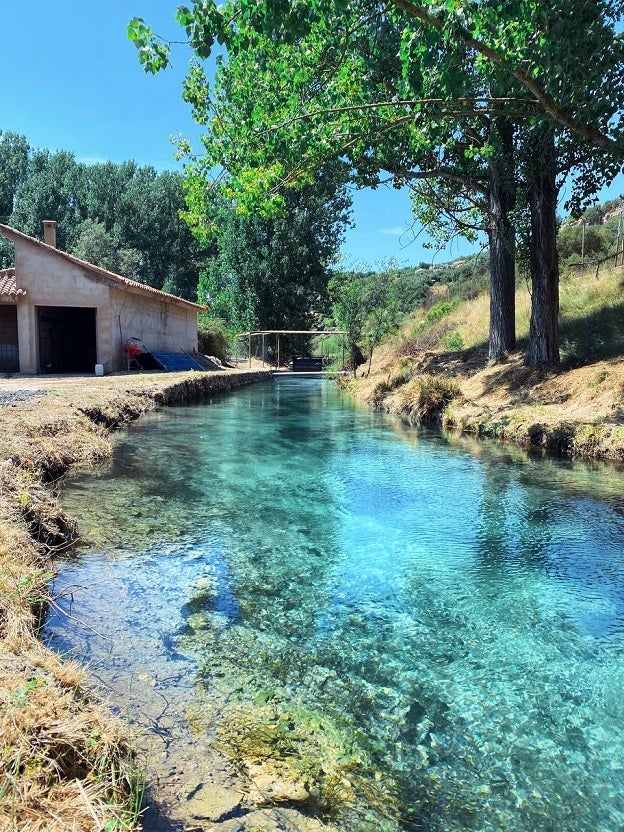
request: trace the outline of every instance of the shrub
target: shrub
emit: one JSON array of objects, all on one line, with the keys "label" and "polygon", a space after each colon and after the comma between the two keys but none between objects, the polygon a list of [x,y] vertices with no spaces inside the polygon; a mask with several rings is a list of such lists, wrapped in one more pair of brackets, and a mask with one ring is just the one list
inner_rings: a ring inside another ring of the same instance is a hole
[{"label": "shrub", "polygon": [[403,387],[399,393],[400,401],[398,409],[398,413],[407,417],[410,422],[415,423],[439,419],[443,411],[451,401],[461,393],[459,387],[453,379],[431,374],[425,374],[415,378]]},{"label": "shrub", "polygon": [[557,242],[560,257],[565,260],[574,255],[578,260],[583,252],[588,257],[606,251],[607,243],[600,227],[586,225],[584,233],[581,225],[566,222],[559,231]]},{"label": "shrub", "polygon": [[198,323],[198,351],[205,355],[217,357],[222,362],[227,362],[227,357],[230,350],[230,340],[224,324],[220,319],[204,317],[202,316]]},{"label": "shrub", "polygon": [[440,343],[443,348],[449,351],[461,351],[464,347],[464,342],[460,333],[456,330],[451,330],[442,336]]},{"label": "shrub", "polygon": [[425,316],[424,321],[428,324],[434,323],[440,320],[451,312],[457,304],[457,301],[444,301],[435,305],[428,310]]},{"label": "shrub", "polygon": [[368,399],[373,403],[378,406],[386,395],[407,383],[411,379],[414,369],[410,363],[403,362],[399,366],[394,368],[387,376],[377,381],[369,393]]}]

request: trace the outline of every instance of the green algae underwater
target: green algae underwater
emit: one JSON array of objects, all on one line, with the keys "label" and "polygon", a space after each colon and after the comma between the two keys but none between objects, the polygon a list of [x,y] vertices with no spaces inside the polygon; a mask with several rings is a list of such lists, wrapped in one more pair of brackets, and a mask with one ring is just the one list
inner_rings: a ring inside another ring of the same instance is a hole
[{"label": "green algae underwater", "polygon": [[[284,380],[256,385],[202,405],[162,410],[117,437],[112,461],[93,474],[70,478],[63,491],[63,506],[78,519],[83,542],[74,556],[61,564],[47,633],[53,647],[84,660],[113,692],[131,691],[120,703],[133,719],[173,736],[181,721],[246,767],[267,767],[304,789],[299,808],[346,830],[508,831],[614,832],[624,827],[624,522],[623,475],[614,468],[538,457],[491,443],[450,439],[437,432],[417,430],[355,404],[325,380]],[[149,697],[167,700],[167,722],[150,712]]]}]

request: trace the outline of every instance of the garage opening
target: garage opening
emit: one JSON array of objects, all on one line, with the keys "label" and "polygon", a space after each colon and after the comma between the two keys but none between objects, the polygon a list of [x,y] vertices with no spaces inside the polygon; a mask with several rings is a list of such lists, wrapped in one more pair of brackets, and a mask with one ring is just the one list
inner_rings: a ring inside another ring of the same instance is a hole
[{"label": "garage opening", "polygon": [[38,315],[39,348],[40,370],[44,373],[94,372],[96,361],[96,308],[58,307],[37,307]]},{"label": "garage opening", "polygon": [[19,357],[18,340],[17,317],[17,307],[14,305],[0,305],[0,372],[7,373],[14,373],[19,372]]}]

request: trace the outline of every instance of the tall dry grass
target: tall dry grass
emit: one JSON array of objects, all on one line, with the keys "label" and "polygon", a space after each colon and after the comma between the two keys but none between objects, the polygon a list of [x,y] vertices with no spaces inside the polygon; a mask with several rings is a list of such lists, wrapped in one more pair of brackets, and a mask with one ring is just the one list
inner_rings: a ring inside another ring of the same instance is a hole
[{"label": "tall dry grass", "polygon": [[[73,543],[77,525],[60,509],[55,495],[57,479],[73,464],[101,460],[110,452],[104,428],[72,405],[73,394],[43,397],[0,410],[0,832],[97,832],[135,829],[140,805],[140,775],[129,748],[128,731],[89,691],[84,673],[73,663],[62,663],[38,641],[38,632],[49,602],[48,587],[53,570],[52,555]],[[123,401],[112,408],[123,409]]]},{"label": "tall dry grass", "polygon": [[452,379],[444,376],[424,373],[413,378],[400,387],[392,398],[391,410],[398,415],[402,416],[412,424],[435,421],[441,419],[443,412],[453,399],[460,395],[460,389],[457,383]]},{"label": "tall dry grass", "polygon": [[[135,827],[138,815],[141,777],[129,750],[126,729],[86,692],[84,671],[72,663],[61,663],[32,637],[23,636],[18,653],[0,643],[0,661],[4,672],[0,688],[0,773],[0,831],[15,832],[93,832],[97,830],[129,830]],[[133,802],[128,795],[136,795]]]},{"label": "tall dry grass", "polygon": [[[580,364],[621,354],[624,350],[624,331],[621,326],[624,310],[622,295],[624,276],[622,268],[607,268],[603,267],[596,278],[594,270],[589,270],[583,274],[562,275],[560,286],[560,334],[562,358]],[[459,304],[444,319],[445,331],[451,329],[458,332],[466,349],[486,347],[488,338],[489,320],[489,294],[482,294],[476,298]],[[531,306],[529,286],[521,280],[516,291],[515,302],[516,333],[520,350],[524,347],[528,337]],[[432,348],[440,347],[439,337]],[[417,315],[415,320],[421,319],[423,315]]]}]

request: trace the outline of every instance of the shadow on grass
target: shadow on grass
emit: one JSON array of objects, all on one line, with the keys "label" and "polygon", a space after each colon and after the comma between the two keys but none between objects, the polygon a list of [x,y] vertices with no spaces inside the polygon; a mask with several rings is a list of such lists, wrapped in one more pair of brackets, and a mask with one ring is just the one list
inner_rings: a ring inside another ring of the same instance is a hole
[{"label": "shadow on grass", "polygon": [[[617,357],[624,357],[624,302],[599,309],[591,313],[560,321],[559,338],[562,361],[562,369],[569,369]],[[487,363],[487,354],[488,342],[486,340],[463,352],[465,363],[474,364],[477,356],[484,367]],[[517,340],[517,351],[524,353],[528,346],[528,336],[522,336]],[[502,362],[501,370],[506,366]]]},{"label": "shadow on grass", "polygon": [[624,302],[611,306],[605,307],[590,314],[562,321],[560,325],[560,343],[563,361],[566,367],[576,367],[624,355]]},{"label": "shadow on grass", "polygon": [[[518,339],[516,353],[493,367],[482,392],[487,395],[497,391],[505,393],[509,396],[510,404],[520,404],[532,401],[532,389],[536,383],[571,369],[600,361],[624,356],[624,301],[587,314],[561,320],[559,332],[562,362],[558,368],[541,365],[526,368],[521,362],[528,345],[527,335]],[[466,374],[471,375],[485,369],[488,365],[488,345],[486,339],[469,349],[453,352],[422,352],[419,371],[434,374],[441,373],[450,377]],[[550,402],[541,401],[542,404],[563,404],[570,396],[562,393]],[[567,436],[562,438],[563,445],[567,440]]]}]

